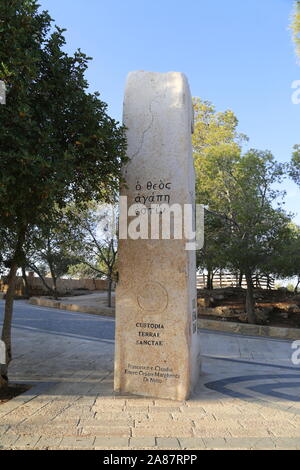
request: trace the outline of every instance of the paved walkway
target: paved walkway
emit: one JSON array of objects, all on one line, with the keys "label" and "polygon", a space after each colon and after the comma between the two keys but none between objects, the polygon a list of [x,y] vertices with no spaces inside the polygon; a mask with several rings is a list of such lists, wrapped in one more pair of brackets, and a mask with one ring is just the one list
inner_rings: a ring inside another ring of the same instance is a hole
[{"label": "paved walkway", "polygon": [[148,399],[130,396],[115,396],[112,391],[114,341],[113,340],[114,320],[110,318],[31,306],[20,300],[16,303],[13,335],[15,360],[11,363],[10,374],[11,381],[32,383],[33,387],[26,393],[0,406],[0,448],[5,449],[78,449],[241,449],[300,449],[300,367],[292,365],[291,358],[292,353],[291,342],[210,332],[200,332],[203,358],[203,374],[193,397],[187,402]]}]

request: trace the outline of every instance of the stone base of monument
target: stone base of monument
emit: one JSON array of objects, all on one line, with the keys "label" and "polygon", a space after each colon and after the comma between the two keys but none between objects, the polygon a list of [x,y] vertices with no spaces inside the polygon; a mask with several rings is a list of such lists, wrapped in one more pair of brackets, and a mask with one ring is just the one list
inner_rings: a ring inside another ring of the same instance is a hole
[{"label": "stone base of monument", "polygon": [[182,220],[185,206],[195,208],[195,183],[191,141],[193,110],[191,96],[187,80],[183,74],[173,72],[165,74],[145,72],[134,72],[129,74],[126,87],[124,106],[124,124],[127,129],[128,152],[129,162],[124,169],[125,185],[120,196],[126,196],[127,208],[121,206],[120,221],[128,226],[133,217],[127,211],[132,204],[140,204],[136,215],[145,210],[149,217],[148,236],[143,232],[140,237],[131,238],[123,233],[119,243],[119,280],[116,291],[116,315],[115,390],[122,393],[181,400],[188,399],[198,379],[200,372],[200,351],[197,333],[197,307],[195,251],[187,249],[187,240],[183,229],[181,237],[175,236],[174,227],[178,228],[178,219],[172,224],[173,236],[154,238],[151,229],[151,213],[156,210],[161,214],[166,205],[171,208],[173,204],[182,209]]}]

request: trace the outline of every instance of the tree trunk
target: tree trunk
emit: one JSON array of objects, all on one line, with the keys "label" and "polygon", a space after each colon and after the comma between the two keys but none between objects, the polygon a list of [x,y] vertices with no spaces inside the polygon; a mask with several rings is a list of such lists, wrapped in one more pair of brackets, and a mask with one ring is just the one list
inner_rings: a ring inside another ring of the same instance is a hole
[{"label": "tree trunk", "polygon": [[22,266],[22,276],[24,283],[24,288],[25,286],[24,292],[25,290],[25,295],[28,299],[30,296],[30,289],[28,281],[26,274],[26,271],[24,266]]},{"label": "tree trunk", "polygon": [[8,366],[11,361],[12,357],[11,330],[13,311],[13,306],[15,291],[17,269],[21,263],[20,262],[21,254],[26,232],[26,227],[23,226],[20,230],[17,241],[16,247],[12,261],[8,278],[8,289],[6,295],[5,301],[4,318],[2,329],[1,340],[5,343],[6,353],[6,364],[0,366],[0,387],[5,387],[8,383]]},{"label": "tree trunk", "polygon": [[206,288],[209,290],[213,289],[213,276],[212,271],[208,270],[207,275],[207,279]]},{"label": "tree trunk", "polygon": [[57,283],[57,277],[56,277],[54,268],[51,262],[48,257],[48,263],[50,270],[52,280],[53,284],[52,294],[54,299],[57,300],[58,300]]},{"label": "tree trunk", "polygon": [[112,305],[112,284],[113,282],[111,278],[109,278],[108,283],[108,307],[111,307]]},{"label": "tree trunk", "polygon": [[53,296],[55,300],[58,300],[57,282],[57,278],[52,276],[53,284]]},{"label": "tree trunk", "polygon": [[243,273],[244,272],[240,271],[239,276],[238,287],[242,288],[240,287],[242,287],[243,277]]},{"label": "tree trunk", "polygon": [[247,285],[246,302],[246,311],[248,318],[248,323],[256,324],[255,305],[253,290],[253,287],[252,276],[250,270],[245,273]]},{"label": "tree trunk", "polygon": [[298,287],[300,283],[300,276],[298,275],[297,279],[297,283],[294,289],[294,293],[297,294],[298,292]]},{"label": "tree trunk", "polygon": [[37,268],[33,265],[29,265],[30,269],[36,273],[39,277],[41,280],[43,284],[52,296],[54,295],[54,291],[46,282],[43,276]]},{"label": "tree trunk", "polygon": [[8,366],[12,358],[11,333],[11,329],[13,308],[13,304],[15,292],[16,279],[16,275],[18,267],[17,261],[13,261],[10,270],[8,278],[8,289],[6,293],[5,300],[4,322],[3,323],[1,339],[5,344],[6,352],[6,365],[1,365],[0,374],[1,378],[0,387],[7,385],[8,381]]}]

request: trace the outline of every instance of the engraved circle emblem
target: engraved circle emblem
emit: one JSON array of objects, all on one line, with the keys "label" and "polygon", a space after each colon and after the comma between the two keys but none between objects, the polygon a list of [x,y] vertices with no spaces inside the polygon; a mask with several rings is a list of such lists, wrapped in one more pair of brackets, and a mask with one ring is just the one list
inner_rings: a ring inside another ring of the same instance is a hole
[{"label": "engraved circle emblem", "polygon": [[142,288],[138,291],[137,298],[138,305],[145,311],[150,314],[155,314],[164,311],[168,304],[168,295],[166,290],[161,284],[157,282],[149,281],[144,284]]}]

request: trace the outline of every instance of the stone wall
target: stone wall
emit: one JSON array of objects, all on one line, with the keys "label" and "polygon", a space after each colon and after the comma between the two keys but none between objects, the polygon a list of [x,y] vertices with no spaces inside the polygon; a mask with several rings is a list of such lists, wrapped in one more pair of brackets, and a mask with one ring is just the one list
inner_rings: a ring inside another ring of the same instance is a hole
[{"label": "stone wall", "polygon": [[[58,279],[57,283],[58,293],[63,294],[72,293],[72,291],[81,289],[86,290],[92,291],[99,290],[107,290],[108,284],[107,280],[99,279]],[[28,275],[27,278],[30,290],[30,296],[48,295],[50,293],[43,284],[40,278],[36,277],[32,275]],[[24,282],[22,277],[17,277],[16,287],[15,291],[15,295],[22,296],[26,295],[26,291]],[[7,279],[4,275],[0,280],[0,292],[6,293],[8,286]],[[46,282],[50,287],[54,286],[51,278],[46,278]]]}]

